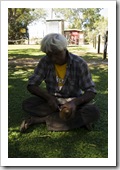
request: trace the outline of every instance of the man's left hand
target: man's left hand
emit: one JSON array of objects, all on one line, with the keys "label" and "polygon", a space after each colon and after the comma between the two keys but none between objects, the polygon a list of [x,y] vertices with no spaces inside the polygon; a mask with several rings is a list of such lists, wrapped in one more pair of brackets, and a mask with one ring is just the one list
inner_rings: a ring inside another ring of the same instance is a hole
[{"label": "man's left hand", "polygon": [[64,119],[65,120],[66,118],[66,120],[70,118],[74,117],[75,112],[76,110],[76,106],[74,102],[75,101],[71,101],[66,103],[60,107],[60,117]]}]

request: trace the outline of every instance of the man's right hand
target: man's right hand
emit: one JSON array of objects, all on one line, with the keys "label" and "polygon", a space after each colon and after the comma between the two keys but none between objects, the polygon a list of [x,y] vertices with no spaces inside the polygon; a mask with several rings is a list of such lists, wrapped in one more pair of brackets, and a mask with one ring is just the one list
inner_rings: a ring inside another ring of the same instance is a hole
[{"label": "man's right hand", "polygon": [[52,111],[57,111],[58,109],[58,103],[55,97],[48,93],[47,90],[43,89],[38,86],[32,85],[28,85],[30,86],[27,86],[28,91],[33,94],[37,96],[43,97],[46,101],[48,101],[49,106],[51,107]]},{"label": "man's right hand", "polygon": [[53,111],[57,111],[59,107],[58,108],[58,103],[55,97],[51,96],[48,100],[48,103],[51,108]]}]

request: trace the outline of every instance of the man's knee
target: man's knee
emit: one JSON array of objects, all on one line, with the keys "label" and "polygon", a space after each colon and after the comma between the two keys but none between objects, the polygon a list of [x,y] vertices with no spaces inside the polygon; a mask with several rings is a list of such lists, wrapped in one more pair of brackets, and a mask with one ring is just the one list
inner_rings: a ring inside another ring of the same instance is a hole
[{"label": "man's knee", "polygon": [[42,98],[35,96],[28,98],[23,101],[22,104],[22,109],[25,111],[30,111],[31,108],[32,110],[32,108],[41,104],[45,102],[44,101]]},{"label": "man's knee", "polygon": [[98,107],[94,104],[87,104],[89,105],[85,105],[81,110],[85,112],[85,113],[89,113],[93,114],[100,115],[100,112]]},{"label": "man's knee", "polygon": [[22,108],[24,111],[28,111],[30,108],[30,102],[29,104],[28,99],[27,99],[23,101],[22,104]]},{"label": "man's knee", "polygon": [[91,105],[87,105],[83,107],[80,111],[83,119],[88,122],[90,122],[97,121],[100,117],[100,113],[99,109],[96,105],[92,104]]}]

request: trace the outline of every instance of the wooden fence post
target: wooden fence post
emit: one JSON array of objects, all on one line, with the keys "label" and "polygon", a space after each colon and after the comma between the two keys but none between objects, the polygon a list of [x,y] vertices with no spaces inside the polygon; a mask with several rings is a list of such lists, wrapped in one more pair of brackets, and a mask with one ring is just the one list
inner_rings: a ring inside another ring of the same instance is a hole
[{"label": "wooden fence post", "polygon": [[93,39],[93,48],[95,45],[94,36]]},{"label": "wooden fence post", "polygon": [[95,50],[96,48],[96,35],[95,37]]},{"label": "wooden fence post", "polygon": [[93,39],[93,46],[96,50],[96,35]]},{"label": "wooden fence post", "polygon": [[107,48],[108,36],[108,31],[106,31],[104,43],[104,48],[103,55],[103,59],[106,59],[107,53]]},{"label": "wooden fence post", "polygon": [[100,52],[100,35],[98,35],[98,55]]}]

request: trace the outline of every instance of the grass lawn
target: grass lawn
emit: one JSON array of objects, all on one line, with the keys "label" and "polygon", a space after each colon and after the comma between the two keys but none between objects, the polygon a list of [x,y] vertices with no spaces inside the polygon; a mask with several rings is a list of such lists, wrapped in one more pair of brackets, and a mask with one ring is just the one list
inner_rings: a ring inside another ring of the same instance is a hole
[{"label": "grass lawn", "polygon": [[20,125],[23,119],[28,114],[23,111],[21,107],[22,101],[30,96],[30,94],[26,89],[28,78],[33,72],[33,70],[39,60],[44,54],[40,51],[40,47],[37,45],[32,46],[32,45],[26,46],[28,45],[21,46],[9,46],[8,54],[9,58],[8,57],[9,62],[8,69],[9,76],[8,85],[9,90],[8,107],[8,127],[9,125],[8,134],[8,157],[11,158],[107,158],[108,156],[108,71],[107,58],[105,62],[102,61],[102,54],[98,54],[92,51],[88,46],[74,47],[68,47],[69,51],[82,56],[88,63],[90,69],[92,74],[93,79],[96,85],[97,93],[95,100],[96,104],[100,108],[101,116],[100,120],[96,123],[93,131],[88,131],[84,129],[78,129],[70,131],[64,132],[53,132],[47,131],[46,125],[44,124],[35,125],[28,130],[27,133],[21,134],[19,130]]}]

